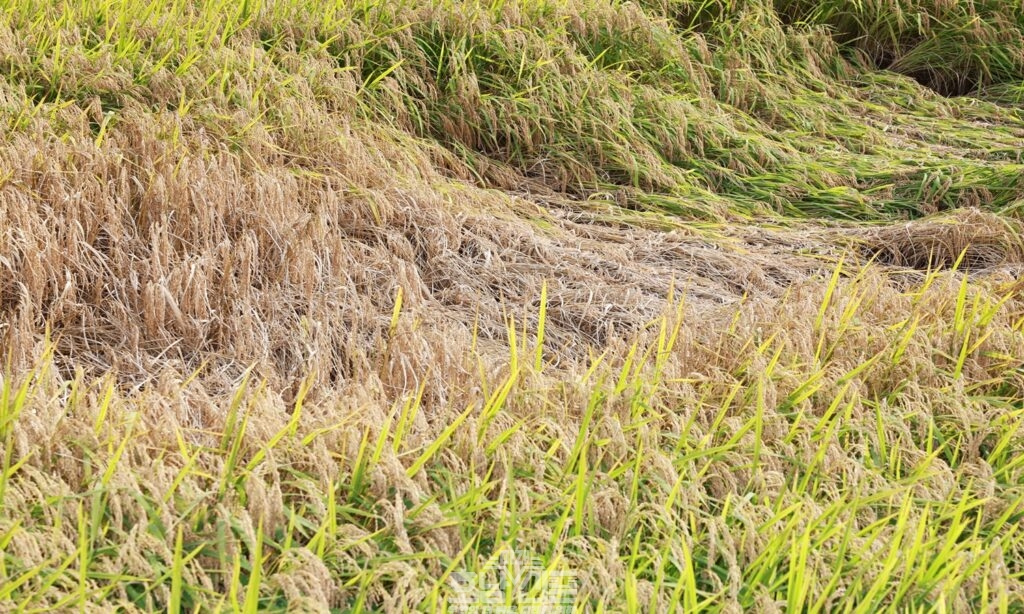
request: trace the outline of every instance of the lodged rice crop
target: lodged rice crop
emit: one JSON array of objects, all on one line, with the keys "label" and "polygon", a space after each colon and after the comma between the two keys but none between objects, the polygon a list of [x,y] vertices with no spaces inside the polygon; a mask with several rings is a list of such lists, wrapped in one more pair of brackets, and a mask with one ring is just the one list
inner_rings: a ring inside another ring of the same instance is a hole
[{"label": "lodged rice crop", "polygon": [[[1023,8],[1009,2],[708,0],[280,1],[22,0],[0,2],[0,374],[0,609],[7,611],[508,611],[1021,611],[1024,607],[1024,255]],[[508,583],[511,551],[533,571]],[[472,576],[506,583],[485,594]],[[556,577],[573,579],[554,600]]]}]

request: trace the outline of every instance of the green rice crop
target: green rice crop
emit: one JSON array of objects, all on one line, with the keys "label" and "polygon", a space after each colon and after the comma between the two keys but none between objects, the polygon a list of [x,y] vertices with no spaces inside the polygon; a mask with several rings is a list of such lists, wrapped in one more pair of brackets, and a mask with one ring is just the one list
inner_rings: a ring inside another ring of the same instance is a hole
[{"label": "green rice crop", "polygon": [[[1024,249],[1020,223],[1024,192],[1024,8],[1009,2],[733,0],[242,0],[0,0],[0,404],[0,611],[49,611],[456,611],[473,573],[499,588],[471,597],[500,611],[645,612],[1024,611]],[[507,583],[511,551],[527,557],[526,581]]]}]

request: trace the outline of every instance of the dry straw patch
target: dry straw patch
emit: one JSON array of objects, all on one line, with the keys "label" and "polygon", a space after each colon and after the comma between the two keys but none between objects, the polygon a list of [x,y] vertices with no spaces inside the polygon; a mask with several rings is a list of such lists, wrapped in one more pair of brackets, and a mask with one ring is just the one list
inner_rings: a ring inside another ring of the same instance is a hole
[{"label": "dry straw patch", "polygon": [[968,209],[953,215],[932,220],[907,223],[901,226],[890,226],[864,233],[869,253],[879,261],[896,266],[925,270],[950,267],[957,263],[964,269],[977,270],[1003,267],[1019,274],[1024,252],[1019,225],[1016,221],[974,209]]}]

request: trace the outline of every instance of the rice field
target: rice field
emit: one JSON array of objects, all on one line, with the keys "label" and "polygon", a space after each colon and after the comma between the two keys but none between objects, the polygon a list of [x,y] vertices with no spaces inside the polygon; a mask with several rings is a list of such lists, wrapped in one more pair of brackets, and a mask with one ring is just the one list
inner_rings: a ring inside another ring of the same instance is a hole
[{"label": "rice field", "polygon": [[1024,612],[1024,4],[991,0],[490,0],[0,0],[0,612]]}]

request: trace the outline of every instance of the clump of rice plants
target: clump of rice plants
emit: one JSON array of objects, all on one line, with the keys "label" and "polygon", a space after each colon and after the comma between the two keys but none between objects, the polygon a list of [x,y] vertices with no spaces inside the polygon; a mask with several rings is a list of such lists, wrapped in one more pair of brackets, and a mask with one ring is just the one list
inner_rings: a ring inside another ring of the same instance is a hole
[{"label": "clump of rice plants", "polygon": [[479,611],[482,607],[567,611],[1019,611],[1024,603],[1024,250],[1019,214],[1024,197],[1021,13],[1005,3],[707,1],[284,1],[26,0],[0,4],[0,349],[0,611]]}]

